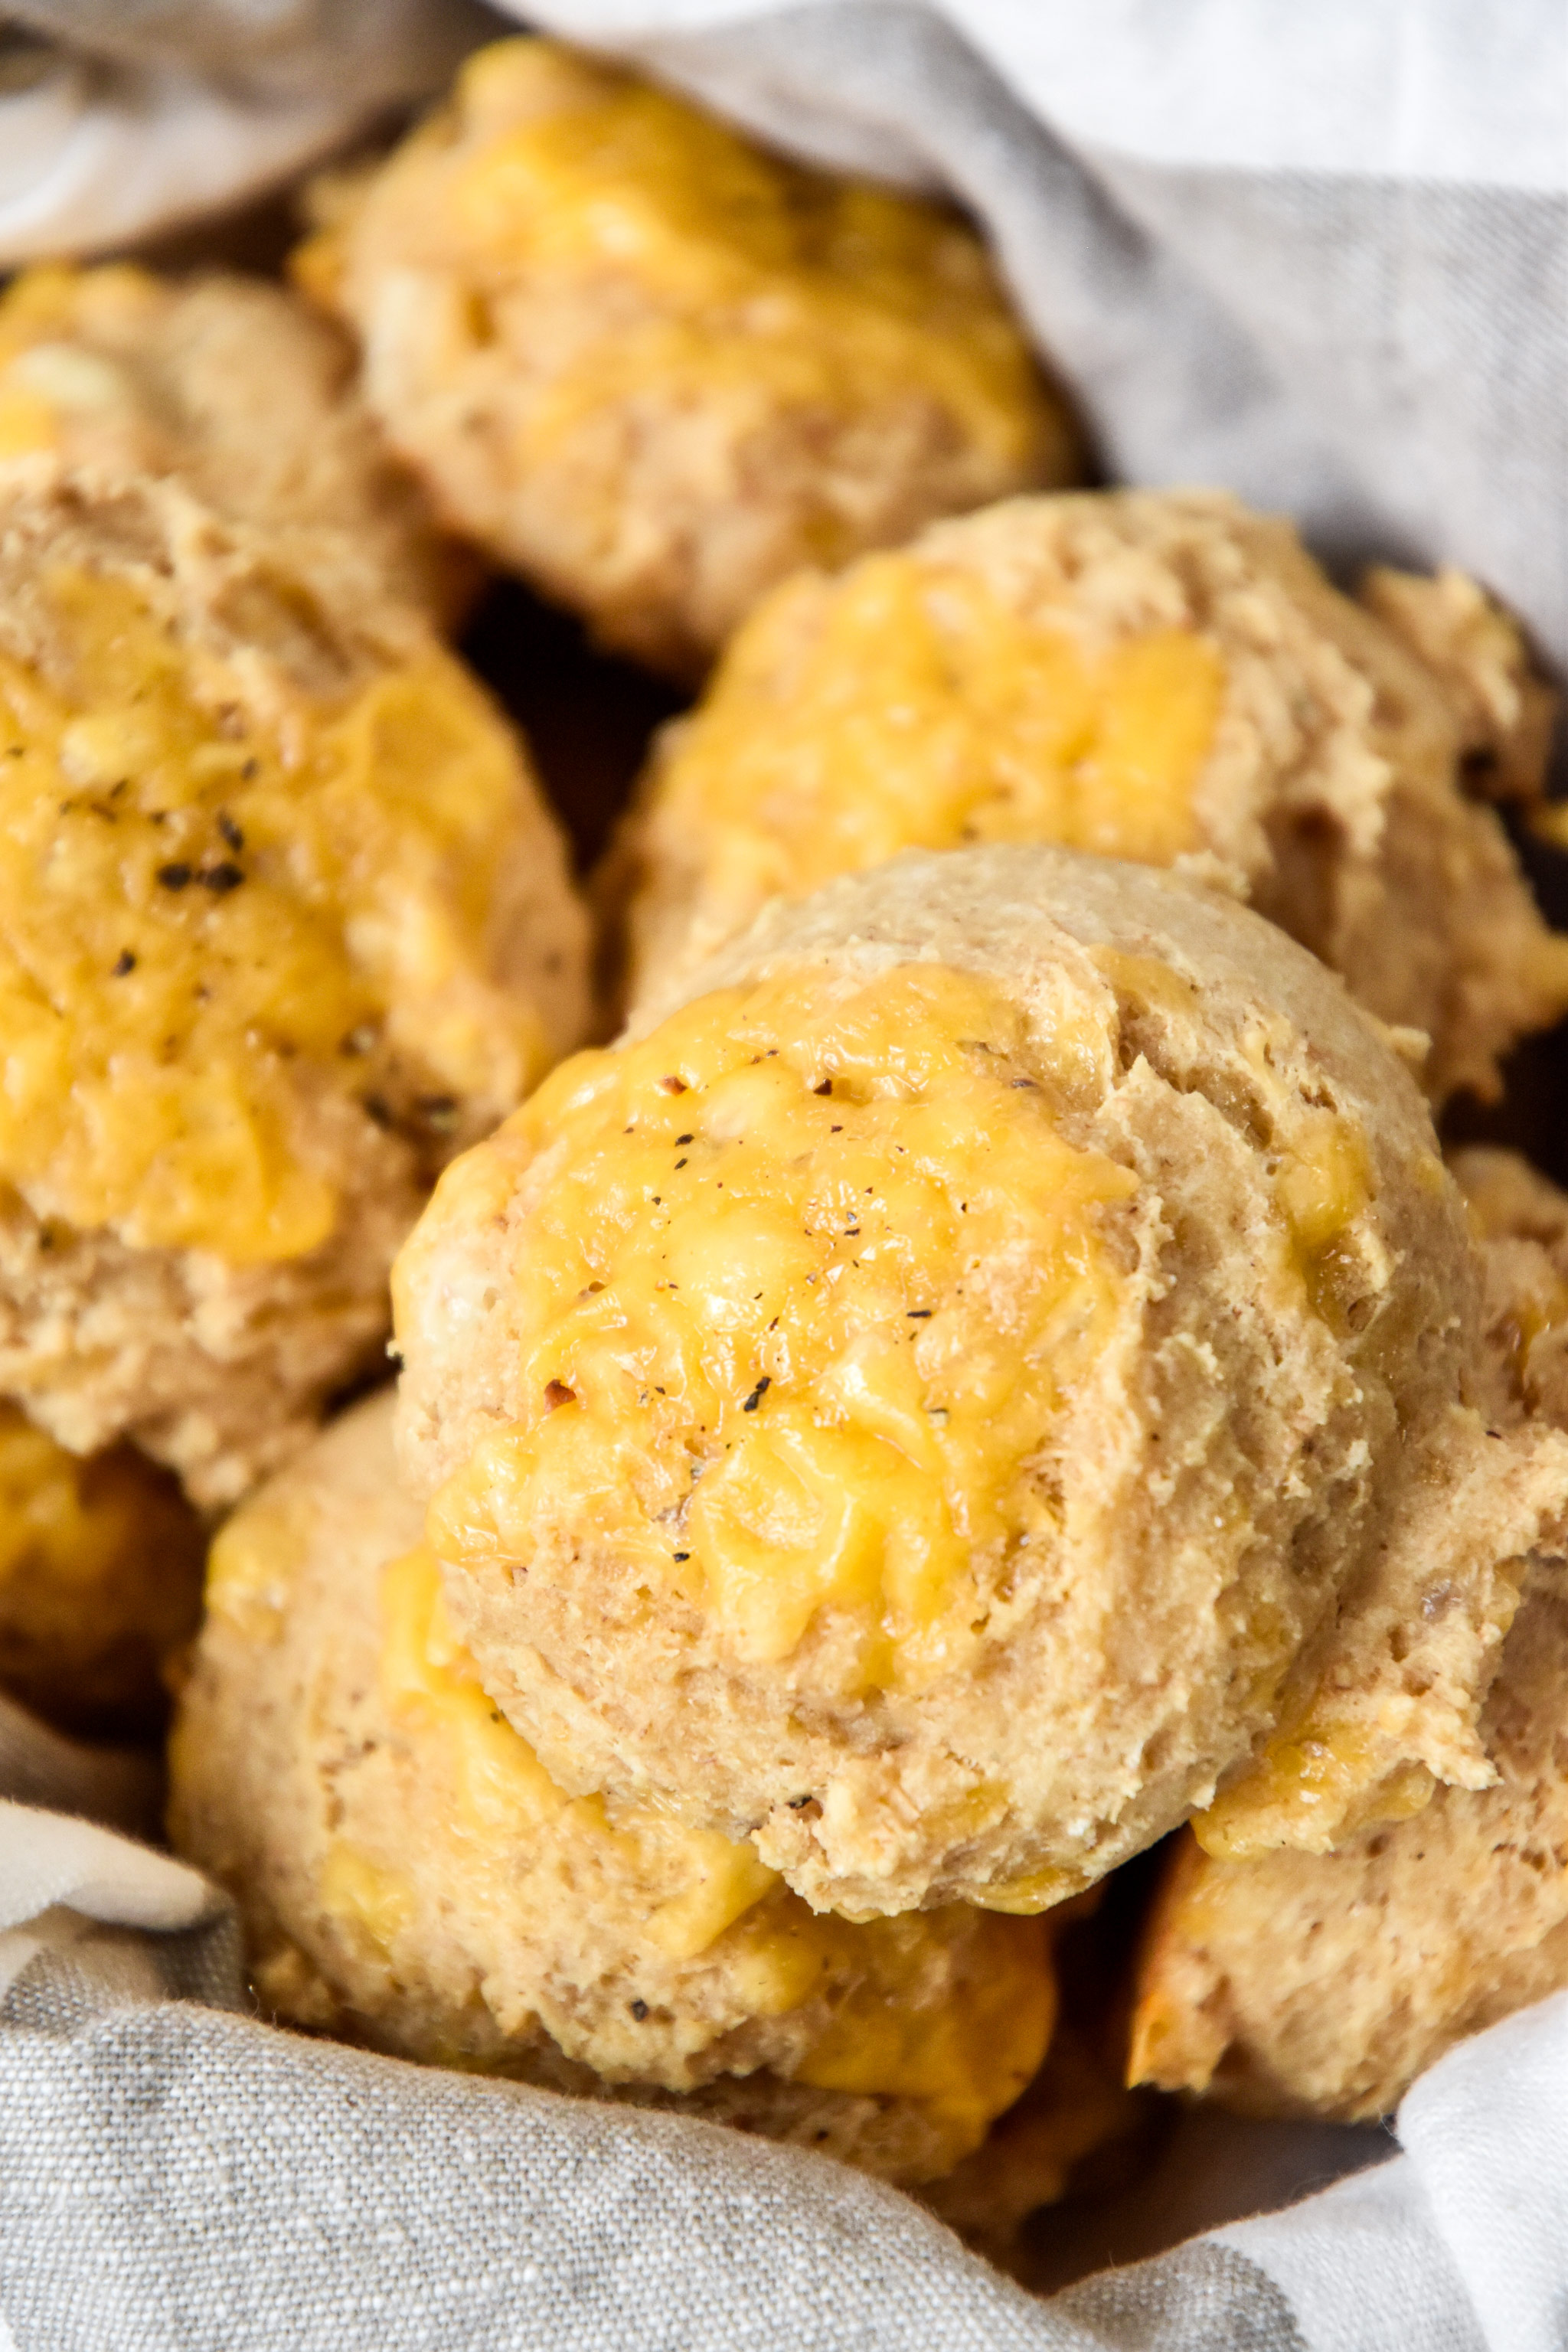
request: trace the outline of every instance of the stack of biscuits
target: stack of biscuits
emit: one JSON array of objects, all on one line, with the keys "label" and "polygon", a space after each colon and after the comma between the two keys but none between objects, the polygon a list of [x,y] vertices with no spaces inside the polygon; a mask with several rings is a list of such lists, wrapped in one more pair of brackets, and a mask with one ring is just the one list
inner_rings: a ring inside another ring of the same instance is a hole
[{"label": "stack of biscuits", "polygon": [[[1378,2116],[1454,2038],[1568,1980],[1559,1654],[1568,1650],[1568,1195],[1498,1144],[1444,1153],[1454,1107],[1502,1097],[1515,1045],[1568,1014],[1568,950],[1532,898],[1514,841],[1542,835],[1552,701],[1509,615],[1457,572],[1331,584],[1288,525],[1213,490],[1082,489],[1085,440],[971,227],[941,206],[787,163],[661,89],[541,39],[481,50],[427,122],[310,187],[289,282],[60,264],[23,275],[0,307],[0,1684],[77,1736],[168,1741],[171,1843],[235,1895],[258,2001],[279,2023],[570,2094],[664,2106],[798,2143],[917,2189],[989,2250],[1149,2125],[1152,2084],[1269,2114]],[[489,647],[525,607],[502,573],[578,616],[597,645],[693,698],[655,740],[597,869],[574,875],[572,762],[550,772],[452,641],[487,595]]]}]

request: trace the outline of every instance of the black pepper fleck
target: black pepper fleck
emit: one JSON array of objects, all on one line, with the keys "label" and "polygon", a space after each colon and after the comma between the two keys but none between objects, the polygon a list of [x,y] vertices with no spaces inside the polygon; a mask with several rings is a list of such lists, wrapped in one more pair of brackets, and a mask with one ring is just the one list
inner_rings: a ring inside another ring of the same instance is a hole
[{"label": "black pepper fleck", "polygon": [[160,885],[171,890],[181,890],[187,887],[193,878],[193,870],[189,864],[183,862],[170,862],[157,868],[156,878]]},{"label": "black pepper fleck", "polygon": [[634,1998],[629,2004],[631,2014],[637,2022],[645,2021],[649,2012],[647,2003],[640,1998]]},{"label": "black pepper fleck", "polygon": [[219,812],[216,821],[218,832],[227,846],[237,854],[242,852],[245,845],[245,838],[242,829],[227,814]]},{"label": "black pepper fleck", "polygon": [[240,887],[246,877],[241,868],[230,861],[221,861],[216,865],[202,870],[197,877],[204,887],[215,895],[225,895]]},{"label": "black pepper fleck", "polygon": [[747,1413],[752,1413],[756,1411],[763,1398],[772,1384],[770,1377],[764,1375],[759,1379],[753,1390],[742,1403],[742,1411]]},{"label": "black pepper fleck", "polygon": [[135,954],[128,949],[124,949],[120,953],[111,970],[111,976],[120,977],[125,976],[134,970],[137,961]]}]

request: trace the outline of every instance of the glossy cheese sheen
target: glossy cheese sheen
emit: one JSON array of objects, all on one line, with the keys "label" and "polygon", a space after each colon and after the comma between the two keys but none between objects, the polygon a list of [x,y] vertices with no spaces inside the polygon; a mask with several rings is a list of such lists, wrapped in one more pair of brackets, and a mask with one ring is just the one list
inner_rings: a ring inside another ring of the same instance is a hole
[{"label": "glossy cheese sheen", "polygon": [[[655,804],[673,837],[686,828],[710,889],[743,908],[773,890],[799,895],[840,873],[870,867],[907,847],[943,848],[975,840],[1045,841],[1163,866],[1200,844],[1192,795],[1217,724],[1224,678],[1218,654],[1196,633],[1169,627],[1089,651],[1064,619],[1017,614],[973,573],[910,554],[868,556],[829,593],[815,580],[784,585],[742,629],[660,773]],[[799,608],[817,607],[803,635]]]},{"label": "glossy cheese sheen", "polygon": [[[921,1917],[858,1926],[815,1915],[759,1862],[751,1846],[688,1827],[650,1807],[610,1807],[598,1796],[569,1798],[490,1701],[447,1619],[435,1557],[422,1546],[384,1570],[382,1689],[394,1719],[440,1738],[453,1761],[459,1802],[447,1830],[510,1870],[551,1843],[574,1855],[573,1884],[632,1885],[647,1899],[642,1931],[650,1946],[672,1962],[695,1961],[731,1931],[726,1952],[754,2015],[781,2015],[809,1999],[830,1975],[852,1986],[794,2076],[819,2087],[931,2101],[969,2145],[1032,2076],[1044,2054],[1055,2017],[1055,1990],[1045,1931],[1021,1923],[977,1921],[986,1963],[964,2001],[921,1999],[921,1979],[931,1965],[931,1929]],[[403,1876],[339,1842],[328,1852],[322,1897],[386,1949],[413,1919],[413,1890]]]},{"label": "glossy cheese sheen", "polygon": [[[1025,466],[1050,426],[1035,365],[974,236],[936,205],[814,173],[769,156],[678,98],[537,40],[520,39],[482,50],[459,79],[457,107],[481,132],[451,192],[448,233],[483,306],[487,286],[502,300],[508,285],[619,279],[640,290],[615,334],[592,333],[575,353],[563,343],[555,387],[529,428],[537,456],[584,417],[631,400],[647,384],[729,399],[748,411],[764,398],[839,412],[920,392],[942,403],[966,434],[1005,463]],[[331,236],[306,248],[296,265],[306,287],[324,291],[335,267]]]},{"label": "glossy cheese sheen", "polygon": [[[131,582],[59,568],[39,582],[58,649],[54,682],[0,655],[0,1174],[39,1214],[83,1230],[108,1226],[136,1245],[208,1250],[234,1264],[297,1257],[328,1238],[339,1211],[334,1181],[303,1143],[304,1101],[314,1090],[348,1094],[373,1118],[389,1059],[437,1100],[535,1077],[549,1058],[535,1016],[485,982],[493,849],[510,822],[521,783],[515,751],[500,722],[453,660],[433,647],[414,666],[292,698],[271,725],[248,711],[152,617]],[[309,632],[282,593],[258,625]]]},{"label": "glossy cheese sheen", "polygon": [[976,1641],[974,1555],[1006,1556],[1049,1508],[1025,1469],[1109,1331],[1120,1293],[1101,1214],[1137,1189],[1129,1171],[1064,1141],[1050,1115],[1051,1089],[1073,1085],[1072,1040],[1047,1069],[1017,1007],[989,982],[937,966],[904,965],[867,981],[805,971],[697,1001],[633,1047],[578,1057],[557,1072],[512,1124],[540,1155],[511,1306],[526,1416],[482,1446],[436,1499],[429,1534],[444,1558],[528,1557],[541,1527],[582,1545],[605,1544],[711,1612],[735,1655],[765,1662],[788,1658],[823,1611],[854,1626],[848,1687],[921,1687],[970,1654]]},{"label": "glossy cheese sheen", "polygon": [[[1350,1725],[1336,1725],[1327,1710],[1273,1738],[1250,1772],[1192,1820],[1194,1832],[1204,1851],[1219,1860],[1242,1861],[1278,1849],[1285,1828],[1292,1843],[1314,1850],[1313,1822],[1320,1818],[1331,1824],[1333,1843],[1367,1823],[1404,1820],[1425,1809],[1436,1790],[1434,1777],[1421,1764],[1409,1764],[1381,1779],[1373,1772],[1371,1744]],[[1331,1839],[1326,1832],[1321,1843],[1325,1850]]]}]

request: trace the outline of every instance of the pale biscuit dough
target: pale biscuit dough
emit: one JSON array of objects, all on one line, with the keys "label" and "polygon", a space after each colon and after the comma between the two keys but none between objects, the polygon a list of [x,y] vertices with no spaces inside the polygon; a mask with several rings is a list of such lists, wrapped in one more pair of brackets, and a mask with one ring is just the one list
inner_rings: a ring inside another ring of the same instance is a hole
[{"label": "pale biscuit dough", "polygon": [[303,1438],[330,1392],[376,1354],[386,1327],[386,1268],[440,1164],[504,1115],[586,1023],[585,927],[557,833],[519,745],[479,688],[345,540],[289,541],[217,519],[175,485],[63,474],[0,487],[0,1024],[9,1061],[0,1149],[0,1388],[76,1454],[91,1454],[127,1433],[176,1470],[203,1506],[228,1501]]},{"label": "pale biscuit dough", "polygon": [[[1392,2112],[1415,2077],[1461,2038],[1568,1984],[1568,1604],[1560,1575],[1538,1569],[1510,1632],[1481,1723],[1482,1739],[1499,1778],[1489,1789],[1443,1789],[1414,1821],[1363,1832],[1322,1856],[1279,1853],[1242,1863],[1216,1861],[1184,1835],[1157,1902],[1141,1963],[1131,2065],[1133,2076],[1258,2114],[1313,2113],[1353,2121]],[[1568,1199],[1512,1153],[1480,1148],[1456,1155],[1456,1169],[1486,1234],[1490,1416],[1499,1427],[1536,1413],[1567,1426]]]},{"label": "pale biscuit dough", "polygon": [[[680,2106],[830,2152],[895,2179],[920,2181],[951,2170],[1030,2080],[1050,2030],[1055,2000],[1043,1922],[997,1920],[963,1909],[859,1928],[817,1920],[750,1854],[555,1790],[442,1640],[426,1633],[422,1654],[398,1613],[423,1515],[396,1485],[388,1394],[350,1412],[236,1516],[215,1547],[207,1616],[171,1749],[175,1847],[229,1885],[241,1907],[261,2000],[276,2015],[396,2052],[580,2092]],[[716,1909],[703,1905],[728,1868],[741,1883]]]},{"label": "pale biscuit dough", "polygon": [[67,1733],[98,1738],[142,1739],[161,1730],[168,1706],[162,1675],[175,1652],[194,1633],[199,1614],[204,1540],[201,1527],[173,1480],[124,1444],[85,1462],[68,1454],[13,1408],[0,1405],[0,1687]]},{"label": "pale biscuit dough", "polygon": [[679,674],[698,673],[760,593],[804,562],[839,561],[1009,490],[1075,479],[1081,461],[1075,428],[1040,379],[976,236],[931,204],[830,178],[772,157],[672,95],[545,41],[519,39],[483,51],[462,70],[451,100],[377,171],[322,189],[323,232],[298,257],[300,280],[363,338],[366,400],[449,524],[588,618],[603,640]]},{"label": "pale biscuit dough", "polygon": [[[689,982],[690,1020],[745,1038],[746,1004],[775,983],[815,992],[815,1028],[897,975],[980,974],[1022,1031],[1005,1055],[980,1032],[973,1048],[1001,1088],[1033,1088],[1048,1134],[1120,1175],[1097,1220],[1110,1285],[1103,1328],[1021,1472],[1026,1540],[974,1542],[949,1653],[910,1681],[858,1675],[865,1610],[824,1604],[784,1654],[758,1654],[679,1568],[723,1452],[681,1415],[682,1372],[643,1339],[653,1307],[620,1290],[612,1253],[590,1286],[606,1349],[554,1376],[531,1300],[549,1273],[535,1217],[592,1220],[631,1181],[623,1255],[671,1207],[616,1168],[614,1136],[581,1165],[523,1113],[447,1174],[395,1272],[403,1465],[431,1511],[451,1609],[493,1695],[566,1785],[661,1795],[757,1850],[815,1905],[861,1916],[964,1898],[1022,1910],[1060,1901],[1216,1798],[1231,1847],[1331,1843],[1352,1822],[1410,1810],[1439,1779],[1480,1788],[1491,1777],[1475,1725],[1525,1555],[1562,1542],[1568,1442],[1541,1428],[1493,1441],[1463,1393],[1479,1342],[1480,1265],[1417,1088],[1380,1033],[1322,967],[1256,915],[1153,870],[1035,846],[908,856],[771,913]],[[982,1355],[1006,1348],[1037,1275],[1026,1258],[921,1265],[917,1234],[910,1279],[868,1341],[908,1349],[929,1385],[956,1282]],[[817,1392],[794,1395],[789,1353],[766,1331],[726,1357],[736,1444],[800,1413],[845,1426],[868,1356],[856,1343]],[[623,1386],[613,1481],[535,1475],[554,1412],[605,1367]],[[549,1083],[562,1117],[614,1093],[621,1053],[654,1069],[677,1029],[651,1014],[617,1051],[574,1063]],[[702,1072],[688,1039],[674,1102],[624,1112],[706,1150]],[[1002,1135],[951,1133],[934,1096],[925,1145],[978,1187]],[[789,1293],[798,1346],[860,1244],[833,1236],[808,1246],[828,1288]],[[1305,1777],[1266,1743],[1310,1721],[1334,1773]],[[821,1156],[806,1114],[837,1114],[811,1062],[795,1127]],[[762,1258],[752,1283],[742,1226],[731,1290],[737,1302],[774,1277]],[[900,1040],[858,1091],[899,1098]],[[804,1048],[758,1034],[749,1051],[789,1071]],[[777,1149],[781,1188],[799,1162],[787,1136]],[[984,1499],[961,1486],[950,1506],[962,1516]],[[738,1312],[714,1297],[717,1340]]]},{"label": "pale biscuit dough", "polygon": [[429,608],[439,621],[456,620],[472,590],[475,561],[439,534],[414,478],[393,459],[353,384],[354,352],[344,336],[281,287],[229,272],[172,281],[121,263],[84,269],[47,264],[22,272],[0,296],[0,464],[43,454],[106,472],[175,477],[217,513],[310,539],[322,529],[347,532],[394,593]]},{"label": "pale biscuit dough", "polygon": [[1288,526],[1217,492],[1117,492],[1014,500],[931,529],[900,554],[870,556],[837,577],[808,572],[773,593],[730,646],[698,710],[668,729],[601,881],[602,896],[626,924],[625,995],[634,1004],[669,991],[778,890],[795,895],[909,846],[941,848],[974,839],[1047,840],[1163,866],[1184,855],[1224,869],[1253,904],[1344,975],[1353,992],[1385,1022],[1427,1033],[1429,1092],[1496,1094],[1500,1055],[1568,1008],[1568,945],[1546,930],[1499,818],[1473,793],[1539,803],[1552,704],[1511,623],[1461,575],[1371,574],[1362,604],[1334,591]]}]

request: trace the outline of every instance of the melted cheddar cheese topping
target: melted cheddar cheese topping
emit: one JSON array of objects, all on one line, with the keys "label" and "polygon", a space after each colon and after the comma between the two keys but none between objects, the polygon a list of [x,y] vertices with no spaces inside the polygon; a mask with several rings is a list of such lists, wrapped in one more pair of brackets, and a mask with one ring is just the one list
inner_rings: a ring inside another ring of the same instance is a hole
[{"label": "melted cheddar cheese topping", "polygon": [[[1028,1922],[975,1921],[985,1949],[967,1997],[933,2001],[921,1984],[931,1965],[933,1924],[920,1916],[857,1927],[813,1913],[760,1862],[751,1845],[684,1825],[657,1809],[564,1793],[486,1695],[471,1657],[452,1636],[434,1556],[423,1546],[383,1571],[381,1692],[392,1719],[420,1740],[439,1743],[441,1776],[456,1799],[442,1831],[467,1851],[477,1889],[486,1871],[563,1870],[601,1930],[629,1906],[637,1937],[668,1963],[694,1962],[721,1945],[753,2016],[780,2016],[814,1997],[828,1979],[847,1989],[792,2077],[818,2087],[921,2100],[944,2122],[959,2149],[973,2145],[1038,2069],[1054,2023],[1055,1992],[1045,1927]],[[340,1838],[328,1847],[321,1886],[325,1907],[353,1921],[387,1957],[417,1920],[419,1895],[411,1874]]]},{"label": "melted cheddar cheese topping", "polygon": [[453,1171],[457,1188],[510,1187],[519,1148],[532,1155],[509,1310],[522,1410],[514,1424],[486,1439],[435,1500],[429,1538],[444,1559],[528,1559],[540,1535],[604,1548],[710,1612],[732,1655],[760,1662],[788,1658],[823,1613],[839,1627],[832,1671],[841,1689],[921,1688],[971,1654],[984,1630],[975,1561],[1000,1562],[1047,1524],[1052,1506],[1030,1466],[1113,1327],[1122,1280],[1102,1220],[1137,1190],[1130,1171],[1063,1139],[1052,1112],[1076,1080],[1070,1039],[1053,1056],[993,982],[937,965],[907,964],[868,979],[806,970],[698,1000],[638,1044],[565,1064],[504,1130],[501,1146]]},{"label": "melted cheddar cheese topping", "polygon": [[207,1250],[234,1264],[296,1257],[327,1240],[340,1213],[332,1150],[322,1136],[322,1099],[332,1097],[367,1129],[395,1124],[434,1158],[447,1156],[452,1128],[500,1114],[549,1062],[536,1015],[489,980],[491,879],[528,790],[515,745],[476,685],[434,645],[406,667],[344,677],[303,595],[252,580],[247,630],[320,676],[320,690],[246,700],[243,659],[218,660],[181,643],[130,580],[57,564],[35,582],[52,647],[49,673],[0,652],[0,1176],[41,1216],[77,1229],[110,1227],[133,1245]]},{"label": "melted cheddar cheese topping", "polygon": [[1193,1831],[1204,1851],[1218,1860],[1245,1861],[1288,1843],[1323,1852],[1367,1823],[1400,1821],[1424,1810],[1436,1790],[1433,1774],[1417,1762],[1387,1769],[1385,1752],[1352,1722],[1335,1720],[1331,1702],[1319,1702],[1304,1719],[1276,1734],[1244,1776],[1192,1819]]},{"label": "melted cheddar cheese topping", "polygon": [[472,1660],[453,1636],[442,1601],[437,1563],[423,1547],[390,1567],[384,1580],[383,1695],[394,1717],[414,1717],[446,1743],[458,1793],[458,1831],[489,1845],[553,1828],[585,1853],[596,1846],[613,1847],[618,1866],[654,1891],[645,1927],[649,1940],[671,1959],[693,1958],[781,1883],[748,1843],[689,1827],[650,1808],[626,1809],[613,1818],[598,1795],[571,1798],[556,1785],[529,1746],[486,1695]]},{"label": "melted cheddar cheese topping", "polygon": [[769,894],[801,895],[840,874],[872,867],[908,847],[940,849],[976,841],[1047,842],[1161,866],[1201,845],[1193,792],[1214,740],[1224,688],[1220,657],[1202,635],[1170,627],[1086,650],[1066,613],[1018,614],[976,574],[914,553],[868,555],[835,584],[806,574],[773,592],[732,640],[697,713],[672,731],[671,745],[654,772],[648,810],[677,864],[695,869],[717,932],[736,929]]},{"label": "melted cheddar cheese topping", "polygon": [[[536,462],[583,420],[636,403],[649,390],[728,402],[747,413],[781,403],[837,413],[905,402],[912,390],[938,401],[969,438],[1007,467],[1030,470],[1042,446],[1068,439],[978,239],[935,205],[810,171],[775,158],[675,96],[539,39],[522,37],[482,49],[459,74],[452,105],[399,152],[378,184],[378,201],[408,200],[411,261],[445,257],[469,289],[475,349],[507,337],[510,294],[605,281],[628,289],[614,314],[556,330],[549,394],[529,420],[519,464]],[[331,303],[345,262],[341,230],[326,228],[294,257],[304,289]]]}]

